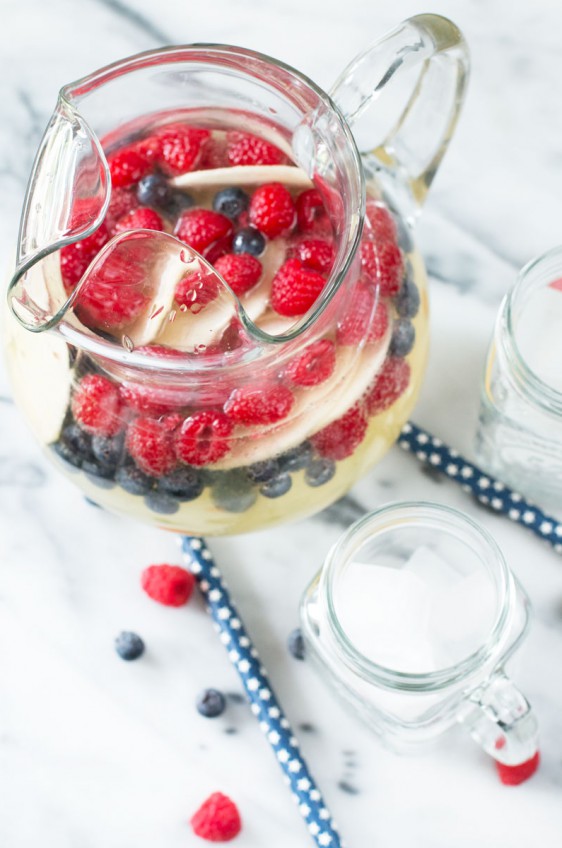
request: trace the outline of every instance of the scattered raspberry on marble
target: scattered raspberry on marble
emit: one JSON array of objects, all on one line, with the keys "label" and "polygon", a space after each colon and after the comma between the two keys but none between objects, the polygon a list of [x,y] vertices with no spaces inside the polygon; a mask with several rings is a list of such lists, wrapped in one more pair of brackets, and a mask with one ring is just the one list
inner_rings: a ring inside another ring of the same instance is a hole
[{"label": "scattered raspberry on marble", "polygon": [[191,573],[182,567],[168,564],[153,564],[144,569],[141,575],[141,587],[152,600],[167,606],[179,607],[185,605],[191,597],[195,584],[195,579]]},{"label": "scattered raspberry on marble", "polygon": [[231,840],[239,834],[242,828],[242,824],[239,812],[233,801],[227,795],[217,792],[209,796],[193,816],[190,821],[193,830],[196,835],[208,841],[215,842],[226,842]]},{"label": "scattered raspberry on marble", "polygon": [[71,408],[74,418],[86,432],[94,435],[113,436],[117,434],[121,428],[121,402],[117,386],[102,375],[90,374],[83,377],[74,392],[71,403]]},{"label": "scattered raspberry on marble", "polygon": [[251,198],[249,210],[250,223],[269,238],[274,238],[289,232],[293,226],[296,214],[295,205],[288,189],[280,183],[268,183],[258,187]]}]

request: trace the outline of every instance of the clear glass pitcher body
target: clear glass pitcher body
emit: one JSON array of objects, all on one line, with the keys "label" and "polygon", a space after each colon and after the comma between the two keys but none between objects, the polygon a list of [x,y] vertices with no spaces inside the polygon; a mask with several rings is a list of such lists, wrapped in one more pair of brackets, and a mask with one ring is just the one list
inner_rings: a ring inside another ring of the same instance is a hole
[{"label": "clear glass pitcher body", "polygon": [[[49,454],[88,496],[109,509],[180,531],[210,534],[244,532],[315,512],[342,495],[392,444],[415,402],[427,354],[427,296],[423,265],[413,243],[411,226],[454,127],[466,81],[467,52],[457,28],[438,16],[418,16],[357,58],[327,95],[298,72],[270,58],[238,48],[208,45],[164,49],[125,60],[64,88],[38,154],[26,199],[5,327],[8,360],[17,401]],[[392,105],[385,128],[377,124],[385,94]],[[361,155],[351,129],[365,140]]]}]

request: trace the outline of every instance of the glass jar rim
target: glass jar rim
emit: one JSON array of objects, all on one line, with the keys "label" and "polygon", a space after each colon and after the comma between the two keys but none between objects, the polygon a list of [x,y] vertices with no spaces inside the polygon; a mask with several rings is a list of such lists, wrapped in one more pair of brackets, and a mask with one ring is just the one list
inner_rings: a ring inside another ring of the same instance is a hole
[{"label": "glass jar rim", "polygon": [[544,381],[529,365],[522,353],[516,339],[515,325],[516,321],[514,313],[521,298],[535,281],[537,286],[542,284],[541,273],[552,265],[562,271],[562,247],[557,247],[531,260],[519,271],[515,283],[504,299],[498,315],[496,337],[509,366],[518,389],[531,403],[552,415],[562,415],[562,393]]},{"label": "glass jar rim", "polygon": [[[320,592],[324,587],[328,613],[328,623],[336,644],[341,659],[356,672],[369,682],[388,688],[409,691],[436,691],[465,679],[489,660],[507,632],[512,601],[515,595],[515,582],[502,553],[494,538],[481,526],[464,513],[445,505],[424,501],[403,501],[387,504],[361,518],[348,528],[328,553],[320,577]],[[458,663],[431,672],[419,673],[402,672],[371,661],[357,650],[342,628],[335,607],[333,585],[337,573],[349,560],[352,554],[362,546],[367,538],[389,527],[389,520],[401,518],[406,525],[424,517],[442,522],[447,533],[454,527],[461,527],[489,551],[496,570],[496,617],[487,639],[478,649]]]}]

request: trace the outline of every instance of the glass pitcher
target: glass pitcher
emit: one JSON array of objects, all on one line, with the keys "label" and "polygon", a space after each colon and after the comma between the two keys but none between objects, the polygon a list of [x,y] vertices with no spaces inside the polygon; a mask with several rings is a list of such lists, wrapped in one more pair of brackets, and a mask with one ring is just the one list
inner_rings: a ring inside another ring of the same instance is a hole
[{"label": "glass pitcher", "polygon": [[14,273],[9,286],[5,338],[15,397],[41,443],[61,469],[101,506],[179,531],[206,535],[243,532],[313,513],[339,498],[394,442],[416,399],[427,354],[427,296],[423,266],[412,240],[412,226],[456,124],[467,80],[468,56],[461,34],[448,19],[422,14],[407,21],[350,63],[328,95],[296,70],[261,54],[230,46],[197,45],[156,50],[118,62],[63,88],[37,155],[25,201]]}]

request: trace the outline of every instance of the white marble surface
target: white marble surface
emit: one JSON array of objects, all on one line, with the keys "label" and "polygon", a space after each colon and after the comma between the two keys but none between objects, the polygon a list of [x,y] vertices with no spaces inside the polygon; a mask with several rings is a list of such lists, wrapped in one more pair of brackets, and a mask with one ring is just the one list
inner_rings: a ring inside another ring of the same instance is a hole
[{"label": "white marble surface", "polygon": [[[479,507],[450,483],[434,481],[397,448],[353,492],[347,507],[288,528],[211,543],[287,711],[300,730],[301,743],[349,846],[406,848],[558,847],[562,830],[562,561],[525,532]],[[185,822],[203,797],[217,788],[234,796],[246,825],[236,844],[243,848],[311,844],[256,723],[244,704],[231,704],[224,717],[212,722],[199,717],[192,706],[195,694],[208,684],[238,693],[238,681],[199,603],[174,611],[150,603],[138,589],[139,571],[149,563],[178,560],[174,538],[94,509],[44,462],[12,403],[4,373],[0,374],[0,845],[4,848],[176,848],[200,844]],[[512,673],[537,710],[542,732],[543,767],[533,780],[518,789],[502,788],[485,756],[459,733],[431,755],[409,760],[392,755],[337,705],[308,667],[289,658],[284,647],[285,634],[297,623],[298,597],[357,504],[370,509],[388,500],[420,497],[458,506],[480,520],[494,534],[535,605],[533,627]],[[418,238],[432,277],[433,345],[428,375],[415,419],[459,448],[469,451],[478,406],[478,386],[486,345],[499,299],[523,262],[560,241],[562,177],[559,38],[562,10],[557,0],[523,2],[460,0],[431,9],[452,16],[464,31],[472,49],[473,75],[465,113],[420,225]],[[113,59],[167,42],[224,41],[257,48],[295,64],[325,86],[363,44],[420,8],[414,0],[392,4],[323,0],[269,2],[213,0],[204,3],[138,0],[51,0],[47,3],[2,0],[0,104],[0,263],[6,267],[13,248],[23,191],[38,139],[53,107],[59,86]],[[140,631],[150,649],[144,661],[126,666],[113,654],[113,636],[124,627]]]}]

